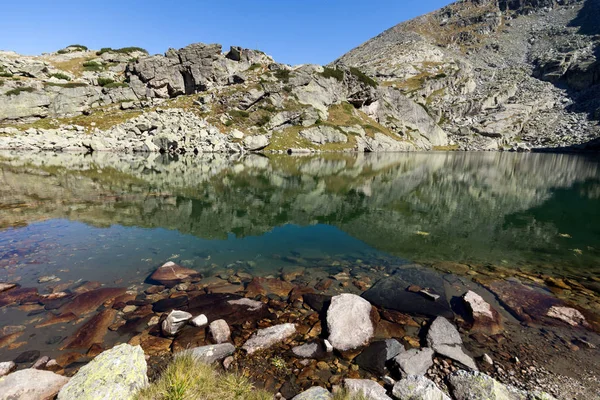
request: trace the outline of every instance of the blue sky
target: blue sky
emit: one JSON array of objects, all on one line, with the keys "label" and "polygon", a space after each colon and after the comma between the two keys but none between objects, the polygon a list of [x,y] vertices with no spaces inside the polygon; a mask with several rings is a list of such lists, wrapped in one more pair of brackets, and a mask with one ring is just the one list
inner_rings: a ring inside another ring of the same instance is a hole
[{"label": "blue sky", "polygon": [[326,64],[386,29],[400,22],[447,5],[451,0],[423,0],[415,2],[407,0],[340,1],[336,0],[227,0],[211,1],[195,0],[99,1],[31,0],[26,3],[7,1],[1,6],[2,20],[0,27],[0,49],[16,51],[25,54],[37,54],[56,50],[71,44],[79,43],[92,48],[137,46],[144,47],[152,53],[162,53],[170,47],[179,48],[194,42],[221,43],[225,48],[235,45],[263,50],[277,61],[291,64],[310,63]]}]

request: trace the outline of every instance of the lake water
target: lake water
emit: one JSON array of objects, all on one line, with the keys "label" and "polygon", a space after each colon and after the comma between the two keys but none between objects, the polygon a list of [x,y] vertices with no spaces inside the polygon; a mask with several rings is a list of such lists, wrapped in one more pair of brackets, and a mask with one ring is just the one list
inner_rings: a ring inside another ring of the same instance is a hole
[{"label": "lake water", "polygon": [[[300,265],[308,269],[345,263],[383,266],[417,263],[427,266],[449,261],[468,264],[476,268],[494,265],[510,269],[578,279],[598,275],[600,268],[600,164],[597,156],[560,154],[472,153],[415,153],[305,156],[301,157],[249,155],[241,158],[216,155],[171,158],[165,155],[138,156],[111,154],[24,154],[0,152],[0,282],[17,282],[24,287],[37,287],[42,294],[67,289],[88,280],[142,291],[148,275],[167,260],[201,271],[204,276],[218,275],[230,269],[242,269],[254,275],[277,275],[282,268]],[[36,312],[1,307],[2,324],[33,324]],[[37,349],[57,334],[49,328],[42,333],[30,330]],[[26,346],[5,354],[19,354]]]}]

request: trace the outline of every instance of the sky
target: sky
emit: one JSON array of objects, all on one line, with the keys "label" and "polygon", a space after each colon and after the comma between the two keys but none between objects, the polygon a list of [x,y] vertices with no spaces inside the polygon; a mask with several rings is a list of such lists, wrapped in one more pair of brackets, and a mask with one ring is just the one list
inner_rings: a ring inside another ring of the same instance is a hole
[{"label": "sky", "polygon": [[31,55],[54,51],[72,44],[82,44],[90,48],[139,46],[145,48],[152,54],[163,53],[169,48],[180,48],[194,42],[219,43],[226,49],[233,45],[262,50],[273,57],[276,61],[295,65],[305,63],[327,64],[357,46],[396,24],[447,5],[451,0],[421,0],[416,2],[408,0],[236,0],[176,0],[133,0],[123,1],[107,0],[101,1],[30,0],[25,3],[6,1],[0,8],[2,16],[0,27],[0,49]]}]

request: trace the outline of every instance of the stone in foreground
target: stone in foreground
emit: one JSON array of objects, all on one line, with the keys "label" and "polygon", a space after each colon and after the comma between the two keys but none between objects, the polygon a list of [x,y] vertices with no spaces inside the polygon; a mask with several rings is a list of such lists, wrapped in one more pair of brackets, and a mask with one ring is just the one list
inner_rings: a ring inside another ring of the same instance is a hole
[{"label": "stone in foreground", "polygon": [[345,389],[352,395],[360,396],[362,394],[366,399],[373,400],[392,400],[387,394],[385,388],[376,382],[371,380],[365,379],[344,379],[344,385]]},{"label": "stone in foreground", "polygon": [[212,338],[215,343],[219,344],[224,343],[229,341],[231,334],[230,328],[225,320],[221,319],[210,322],[209,329]]},{"label": "stone in foreground", "polygon": [[308,343],[292,348],[292,351],[295,356],[303,358],[315,358],[319,356],[323,353],[319,344],[315,342],[316,343]]},{"label": "stone in foreground", "polygon": [[374,327],[370,316],[372,307],[370,303],[364,299],[354,294],[341,294],[332,298],[331,303],[327,311],[327,323],[330,334],[328,339],[335,349],[342,351],[352,350],[367,344],[374,334]]},{"label": "stone in foreground", "polygon": [[192,314],[184,311],[172,310],[163,322],[161,327],[162,333],[166,336],[174,336],[186,323],[186,322],[192,318]]},{"label": "stone in foreground", "polygon": [[149,281],[153,283],[158,283],[168,287],[172,287],[180,283],[200,278],[201,276],[198,272],[192,269],[186,268],[169,261],[160,267],[149,277]]},{"label": "stone in foreground", "polygon": [[402,372],[404,376],[424,376],[429,368],[433,365],[433,350],[429,348],[423,348],[421,349],[411,349],[396,356],[394,360]]},{"label": "stone in foreground", "polygon": [[552,306],[548,311],[547,316],[557,319],[561,320],[566,323],[572,326],[583,326],[587,327],[588,323],[582,313],[576,309],[568,307]]},{"label": "stone in foreground", "polygon": [[140,346],[133,346],[126,344],[122,344],[102,353],[86,365],[82,367],[74,377],[59,391],[58,400],[82,400],[115,399],[126,400],[134,398],[138,390],[148,385],[147,366],[144,353]]},{"label": "stone in foreground", "polygon": [[473,359],[465,353],[462,347],[462,340],[458,331],[448,320],[442,317],[438,317],[432,323],[427,334],[427,341],[429,345],[435,352],[439,354],[457,361],[472,370],[478,371],[478,369]]},{"label": "stone in foreground", "polygon": [[477,372],[469,372],[461,370],[451,374],[448,380],[452,395],[457,400],[523,400],[526,398],[523,394],[513,390],[509,390],[506,386],[500,383],[491,377],[485,374]]},{"label": "stone in foreground", "polygon": [[208,325],[208,319],[205,314],[201,314],[196,317],[193,318],[190,322],[191,325],[197,327],[203,327],[207,325]]},{"label": "stone in foreground", "polygon": [[174,358],[185,355],[190,355],[197,361],[202,363],[211,364],[217,361],[219,361],[229,356],[234,353],[235,349],[234,345],[230,343],[224,343],[222,344],[211,345],[198,347],[182,351],[182,352],[175,354]]},{"label": "stone in foreground", "polygon": [[0,399],[34,400],[45,399],[52,399],[70,379],[49,371],[44,371],[33,369],[24,369],[0,378]]},{"label": "stone in foreground", "polygon": [[282,341],[295,334],[296,328],[294,324],[288,323],[285,324],[277,325],[267,328],[258,330],[255,334],[246,341],[242,348],[249,354],[251,354],[257,351],[265,349],[277,343]]},{"label": "stone in foreground", "polygon": [[386,363],[399,354],[405,351],[403,346],[396,339],[389,339],[382,341],[378,341],[370,344],[360,355],[355,358],[354,362],[362,368],[376,374],[381,375],[385,374],[386,370]]},{"label": "stone in foreground", "polygon": [[434,382],[422,376],[409,376],[394,384],[392,393],[397,399],[408,400],[452,400],[447,395],[436,386]]},{"label": "stone in foreground", "polygon": [[17,366],[16,366],[15,362],[11,361],[7,361],[9,362],[1,362],[0,365],[0,377],[4,376],[15,370]]},{"label": "stone in foreground", "polygon": [[327,390],[319,386],[315,386],[299,394],[292,398],[292,400],[329,400],[333,398],[332,394]]},{"label": "stone in foreground", "polygon": [[471,331],[472,330],[489,332],[491,334],[496,334],[502,330],[502,323],[501,318],[498,312],[478,294],[472,291],[468,291],[463,297],[463,300],[467,309],[470,313],[470,317],[472,321]]}]

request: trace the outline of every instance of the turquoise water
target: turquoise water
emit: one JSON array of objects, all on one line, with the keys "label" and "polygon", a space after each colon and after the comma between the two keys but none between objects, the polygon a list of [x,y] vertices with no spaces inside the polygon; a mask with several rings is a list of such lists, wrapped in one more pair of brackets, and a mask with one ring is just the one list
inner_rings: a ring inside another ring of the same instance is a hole
[{"label": "turquoise water", "polygon": [[172,158],[165,156],[142,157],[108,154],[87,155],[1,153],[0,160],[0,281],[18,281],[24,285],[35,284],[41,275],[57,275],[62,282],[88,280],[140,285],[151,271],[169,259],[214,275],[237,264],[256,274],[269,275],[288,265],[317,266],[337,260],[394,263],[453,261],[482,265],[491,264],[568,276],[584,276],[597,273],[600,266],[600,167],[597,157],[563,154],[465,153],[412,153],[291,157],[287,156],[231,158],[219,155]]}]

